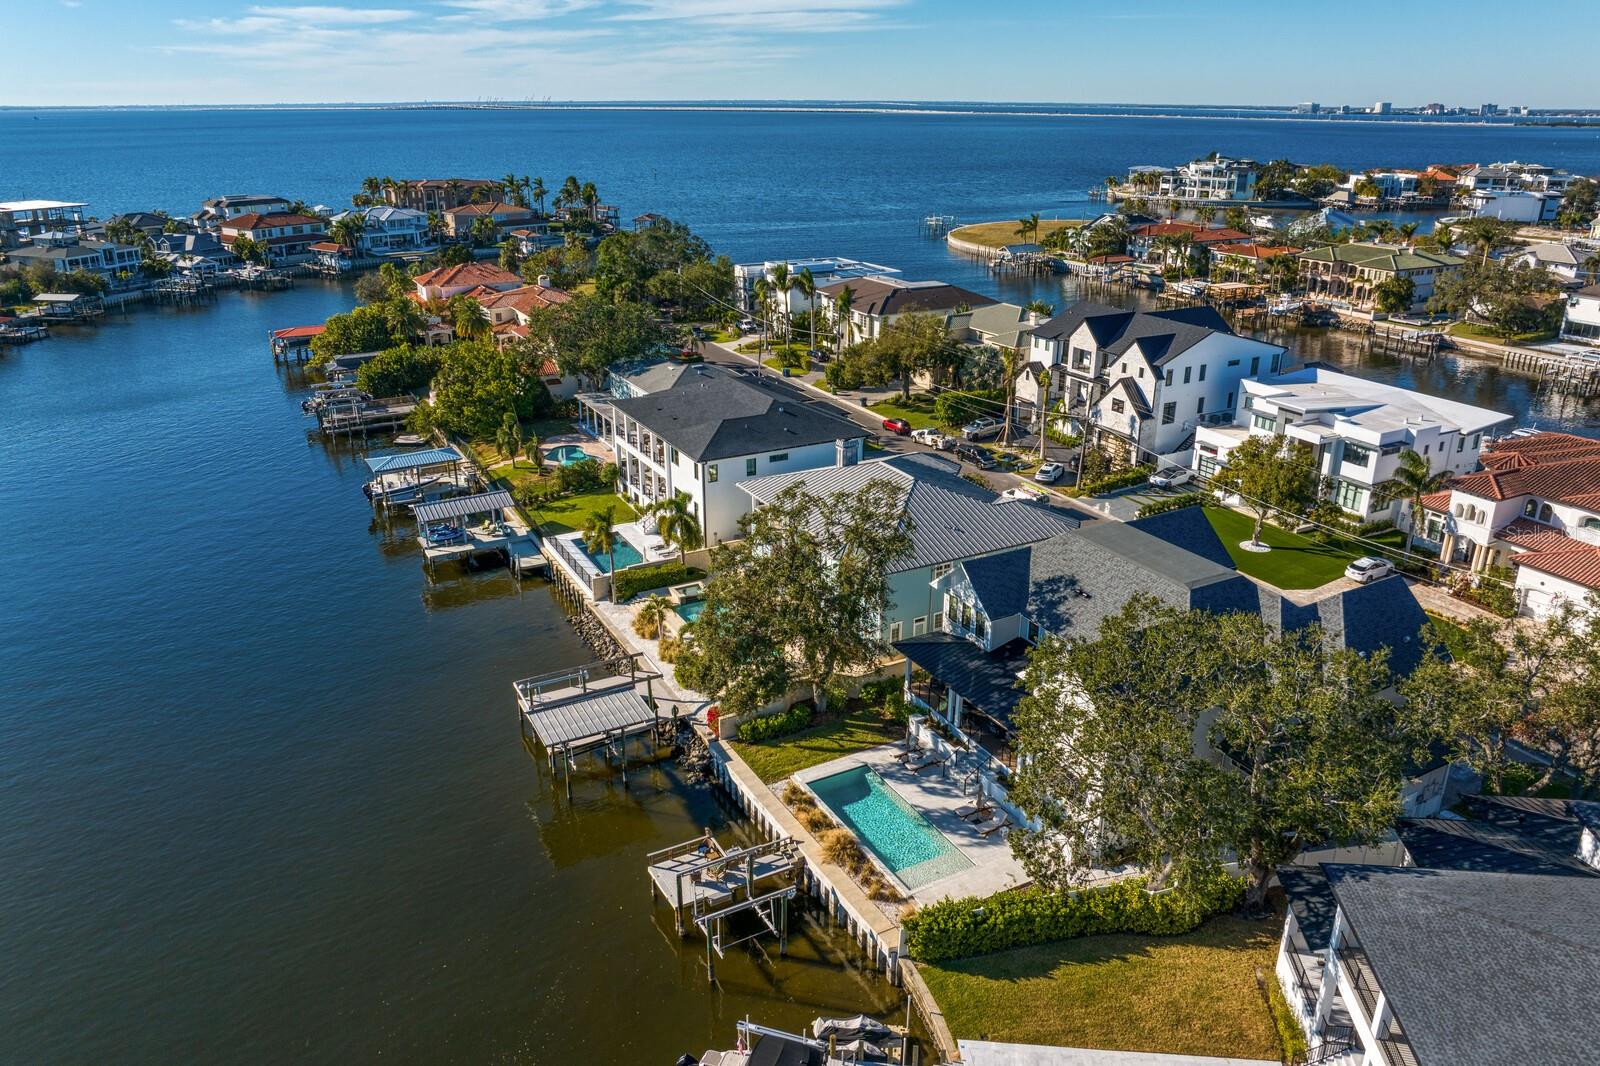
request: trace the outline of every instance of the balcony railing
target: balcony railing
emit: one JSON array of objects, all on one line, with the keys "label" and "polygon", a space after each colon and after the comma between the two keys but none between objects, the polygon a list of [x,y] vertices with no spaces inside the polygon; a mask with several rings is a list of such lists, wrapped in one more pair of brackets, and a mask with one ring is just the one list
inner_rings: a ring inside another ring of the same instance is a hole
[{"label": "balcony railing", "polygon": [[1284,951],[1290,962],[1304,1015],[1310,1016],[1315,1010],[1321,982],[1313,978],[1306,965],[1308,957],[1290,948]]},{"label": "balcony railing", "polygon": [[1358,943],[1347,941],[1337,949],[1338,958],[1344,975],[1355,992],[1365,1016],[1369,1021],[1373,1019],[1378,997],[1382,993],[1363,949]]}]

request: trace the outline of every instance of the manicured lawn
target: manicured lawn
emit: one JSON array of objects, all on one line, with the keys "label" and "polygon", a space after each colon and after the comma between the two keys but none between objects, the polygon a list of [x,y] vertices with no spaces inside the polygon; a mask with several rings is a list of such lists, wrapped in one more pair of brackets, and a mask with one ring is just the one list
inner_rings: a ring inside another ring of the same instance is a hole
[{"label": "manicured lawn", "polygon": [[1427,619],[1434,629],[1439,639],[1453,656],[1458,656],[1464,651],[1467,632],[1466,627],[1452,619],[1432,612],[1427,612]]},{"label": "manicured lawn", "polygon": [[1018,222],[1014,220],[975,224],[956,228],[950,234],[956,239],[998,248],[1014,244],[1040,242],[1048,235],[1058,230],[1076,228],[1085,224],[1083,220],[1041,220],[1036,239],[1031,232],[1027,238],[1017,235]]},{"label": "manicured lawn", "polygon": [[[772,357],[763,360],[763,364],[767,367],[781,374],[786,366],[782,358]],[[798,367],[790,367],[790,373],[797,376],[809,372],[809,359],[806,359],[806,366]]]},{"label": "manicured lawn", "polygon": [[806,768],[855,752],[905,738],[905,724],[891,717],[886,717],[876,708],[859,708],[842,716],[788,736],[752,744],[733,741],[730,745],[765,782],[778,781]]},{"label": "manicured lawn", "polygon": [[1554,339],[1555,333],[1549,330],[1534,332],[1513,334],[1508,337],[1502,336],[1486,325],[1474,323],[1458,322],[1449,326],[1446,332],[1450,335],[1489,341],[1494,343],[1514,345],[1540,342]]},{"label": "manicured lawn", "polygon": [[904,418],[914,429],[931,428],[937,429],[941,427],[933,414],[934,404],[932,398],[921,394],[913,394],[909,401],[903,401],[899,398],[871,403],[870,410],[881,419]]},{"label": "manicured lawn", "polygon": [[533,510],[532,518],[540,524],[541,532],[550,535],[583,530],[591,516],[609,505],[614,508],[614,520],[618,523],[632,520],[638,516],[629,503],[613,493],[595,492],[566,497],[543,504]]},{"label": "manicured lawn", "polygon": [[922,973],[957,1038],[1179,1054],[1278,1060],[1282,1054],[1269,1010],[1254,977],[1260,966],[1271,981],[1280,923],[1247,921],[1222,915],[1185,936],[1165,937],[1114,935],[1063,941],[963,960],[921,965]]},{"label": "manicured lawn", "polygon": [[1302,589],[1315,588],[1341,577],[1345,568],[1356,555],[1268,524],[1263,527],[1262,541],[1274,550],[1264,553],[1246,551],[1238,545],[1249,540],[1253,527],[1253,516],[1221,507],[1205,507],[1205,513],[1239,571],[1283,589]]}]

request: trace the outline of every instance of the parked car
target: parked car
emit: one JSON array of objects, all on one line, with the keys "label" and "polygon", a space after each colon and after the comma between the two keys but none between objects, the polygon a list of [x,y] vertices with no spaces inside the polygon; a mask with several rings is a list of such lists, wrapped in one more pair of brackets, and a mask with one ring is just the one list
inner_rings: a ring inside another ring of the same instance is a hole
[{"label": "parked car", "polygon": [[927,446],[946,450],[944,442],[951,440],[947,436],[935,428],[927,427],[912,431],[912,440]]},{"label": "parked car", "polygon": [[1356,559],[1345,569],[1344,576],[1349,579],[1364,584],[1378,580],[1394,572],[1394,565],[1386,560],[1368,556]]},{"label": "parked car", "polygon": [[743,319],[738,322],[737,327],[740,334],[748,334],[756,332],[758,328],[758,323],[752,319]]},{"label": "parked car", "polygon": [[1048,500],[1048,495],[1044,491],[1026,486],[1019,485],[1006,490],[1000,494],[1002,498],[1006,499],[1038,502]]},{"label": "parked car", "polygon": [[998,464],[988,451],[982,448],[969,445],[965,445],[955,448],[955,455],[957,459],[975,466],[982,470],[993,470]]},{"label": "parked car", "polygon": [[1194,479],[1195,473],[1193,469],[1171,466],[1159,470],[1148,478],[1148,483],[1153,486],[1164,488],[1172,488],[1188,483]]},{"label": "parked car", "polygon": [[1043,484],[1052,484],[1060,480],[1064,475],[1066,471],[1065,467],[1060,463],[1051,461],[1042,464],[1034,475],[1034,481]]},{"label": "parked car", "polygon": [[1002,422],[998,419],[986,417],[979,417],[962,428],[962,437],[967,440],[980,440],[995,436],[1000,433],[1003,428]]},{"label": "parked car", "polygon": [[909,422],[901,418],[887,418],[882,421],[882,427],[887,430],[897,435],[910,435],[912,431]]}]

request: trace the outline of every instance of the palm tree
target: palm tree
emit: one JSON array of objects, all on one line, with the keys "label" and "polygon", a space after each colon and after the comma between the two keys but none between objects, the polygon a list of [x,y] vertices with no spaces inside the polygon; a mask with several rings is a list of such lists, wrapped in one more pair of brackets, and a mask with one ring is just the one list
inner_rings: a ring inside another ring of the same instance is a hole
[{"label": "palm tree", "polygon": [[579,198],[584,205],[591,219],[594,217],[596,206],[598,202],[598,193],[594,182],[584,182],[579,191]]},{"label": "palm tree", "polygon": [[753,286],[753,294],[761,313],[761,330],[758,342],[758,352],[766,349],[767,324],[771,286],[767,278],[763,276],[757,279]]},{"label": "palm tree", "polygon": [[1407,501],[1409,521],[1406,542],[1406,550],[1409,555],[1413,547],[1423,507],[1421,498],[1440,489],[1449,477],[1448,471],[1433,472],[1427,459],[1413,450],[1407,449],[1400,454],[1391,484],[1392,498],[1402,498]]},{"label": "palm tree", "polygon": [[835,352],[841,350],[845,343],[850,324],[850,318],[853,301],[853,290],[846,283],[834,297],[834,315],[836,327]]},{"label": "palm tree", "polygon": [[1399,236],[1404,240],[1409,242],[1414,237],[1420,226],[1419,222],[1414,221],[1400,224],[1397,228]]},{"label": "palm tree", "polygon": [[590,514],[583,531],[584,548],[591,554],[602,553],[606,555],[608,560],[608,573],[615,573],[614,553],[617,539],[617,535],[614,528],[615,520],[615,509],[613,505],[608,505]]},{"label": "palm tree", "polygon": [[526,203],[521,194],[519,179],[514,172],[509,172],[500,179],[501,185],[505,188],[507,200],[511,205],[525,207]]},{"label": "palm tree", "polygon": [[445,189],[449,202],[449,206],[455,206],[459,203],[458,194],[462,186],[460,181],[456,179],[448,179],[445,184]]},{"label": "palm tree", "polygon": [[1026,240],[1031,232],[1036,242],[1041,216],[1035,212],[1018,220],[1018,227],[1016,235]]},{"label": "palm tree", "polygon": [[480,337],[487,331],[490,321],[487,312],[478,301],[464,294],[459,294],[448,301],[448,308],[453,329],[459,337],[471,339]]},{"label": "palm tree", "polygon": [[366,226],[366,216],[353,211],[347,213],[329,227],[328,233],[337,243],[353,252],[357,246]]},{"label": "palm tree", "polygon": [[425,316],[420,307],[411,299],[402,298],[388,300],[384,306],[384,321],[392,335],[409,341],[420,331],[425,323]]},{"label": "palm tree", "polygon": [[[769,295],[775,304],[781,299],[782,309],[775,309],[775,324],[786,322],[788,315],[788,298],[793,282],[787,262],[780,262],[772,268],[769,275],[771,283]],[[780,335],[787,341],[787,331],[785,328]]]},{"label": "palm tree", "polygon": [[1216,211],[1215,207],[1209,204],[1203,204],[1195,210],[1196,219],[1202,227],[1208,227],[1215,216]]},{"label": "palm tree", "polygon": [[446,224],[441,212],[433,211],[428,213],[426,223],[429,235],[436,239],[440,238],[446,230]]},{"label": "palm tree", "polygon": [[656,518],[658,532],[665,542],[678,549],[680,564],[684,559],[687,551],[699,548],[703,540],[703,532],[695,515],[691,509],[688,495],[680,490],[671,497],[659,500],[646,509],[646,513]]},{"label": "palm tree", "polygon": [[522,448],[522,438],[520,425],[514,413],[508,411],[504,416],[496,435],[496,448],[514,467],[516,459]]},{"label": "palm tree", "polygon": [[1016,380],[1025,357],[1021,346],[1013,346],[999,350],[1007,385],[1007,396],[1001,440],[1003,444],[1009,446],[1012,440],[1013,416],[1016,405]]},{"label": "palm tree", "polygon": [[1034,299],[1024,306],[1023,310],[1042,319],[1048,318],[1053,315],[1054,311],[1053,305],[1041,299]]},{"label": "palm tree", "polygon": [[525,456],[532,464],[536,472],[542,476],[544,471],[545,457],[543,450],[543,442],[538,433],[534,433],[525,445]]},{"label": "palm tree", "polygon": [[659,594],[651,594],[640,606],[635,615],[633,626],[635,633],[646,639],[656,639],[661,633],[662,624],[665,618],[669,602],[666,597]]},{"label": "palm tree", "polygon": [[808,316],[810,331],[810,348],[815,349],[816,345],[816,323],[817,309],[815,303],[817,288],[815,279],[809,268],[803,268],[794,281],[794,286],[804,298],[809,309]]},{"label": "palm tree", "polygon": [[529,195],[537,206],[539,213],[543,216],[545,201],[548,191],[542,177],[534,177],[529,188]]},{"label": "palm tree", "polygon": [[1589,275],[1591,281],[1600,280],[1600,252],[1593,252],[1583,262],[1581,266],[1581,270]]},{"label": "palm tree", "polygon": [[384,188],[382,179],[375,176],[369,176],[363,179],[362,186],[363,192],[369,197],[375,199],[381,194]]}]

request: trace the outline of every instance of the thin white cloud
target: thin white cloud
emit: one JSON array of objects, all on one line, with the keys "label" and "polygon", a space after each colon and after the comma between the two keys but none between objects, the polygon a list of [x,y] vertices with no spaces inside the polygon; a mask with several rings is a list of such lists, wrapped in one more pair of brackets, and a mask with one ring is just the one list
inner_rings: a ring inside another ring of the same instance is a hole
[{"label": "thin white cloud", "polygon": [[511,21],[530,21],[558,17],[597,7],[600,0],[444,0],[445,6],[461,10],[465,14],[441,16],[445,20],[458,20],[482,16]]},{"label": "thin white cloud", "polygon": [[396,9],[355,8],[339,6],[300,5],[296,6],[254,6],[248,9],[252,15],[289,20],[294,22],[324,25],[370,25],[390,23],[407,20],[416,16],[414,11]]},{"label": "thin white cloud", "polygon": [[[879,12],[903,6],[904,0],[755,0],[630,0],[625,10],[612,17],[620,21],[674,21],[736,26],[771,26],[775,28],[802,28],[807,22],[822,30],[829,21],[841,19],[859,23],[875,21]],[[774,20],[780,20],[786,25],[778,26]]]}]

